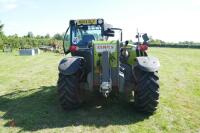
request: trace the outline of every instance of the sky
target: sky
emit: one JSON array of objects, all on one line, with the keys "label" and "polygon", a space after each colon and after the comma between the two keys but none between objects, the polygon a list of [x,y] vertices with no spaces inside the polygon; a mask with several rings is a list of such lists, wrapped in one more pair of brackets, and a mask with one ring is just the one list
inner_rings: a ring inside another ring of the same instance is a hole
[{"label": "sky", "polygon": [[0,20],[4,25],[4,30],[3,30],[6,35],[10,35],[17,34],[21,36],[26,35],[31,31],[35,35],[46,35],[47,33],[52,36],[57,33],[63,33],[67,29],[68,25],[70,19],[80,19],[99,18],[103,18],[107,23],[111,24],[115,27],[118,27],[123,29],[124,40],[134,39],[136,32],[137,27],[141,33],[147,33],[155,39],[160,39],[169,42],[173,42],[184,41],[186,40],[191,41],[200,42],[200,0],[0,0]]}]

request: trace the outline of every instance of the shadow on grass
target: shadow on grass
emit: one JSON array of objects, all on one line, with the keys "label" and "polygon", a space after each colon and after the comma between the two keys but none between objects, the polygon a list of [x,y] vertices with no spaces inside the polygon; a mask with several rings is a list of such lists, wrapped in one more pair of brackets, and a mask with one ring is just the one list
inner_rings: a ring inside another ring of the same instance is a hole
[{"label": "shadow on grass", "polygon": [[[1,118],[9,121],[3,126],[9,127],[13,126],[22,128],[22,130],[27,131],[35,131],[40,129],[51,128],[55,128],[71,126],[78,126],[80,125],[87,126],[104,127],[110,125],[124,125],[133,124],[139,121],[142,121],[149,116],[142,114],[138,113],[129,105],[123,104],[116,100],[109,99],[105,102],[97,103],[90,103],[77,110],[70,111],[66,111],[62,110],[59,104],[56,93],[56,86],[44,86],[38,89],[26,91],[21,91],[4,95],[0,97],[0,110],[6,113]],[[29,95],[26,93],[31,93],[29,92],[34,91]],[[13,122],[14,124],[9,123]]]}]

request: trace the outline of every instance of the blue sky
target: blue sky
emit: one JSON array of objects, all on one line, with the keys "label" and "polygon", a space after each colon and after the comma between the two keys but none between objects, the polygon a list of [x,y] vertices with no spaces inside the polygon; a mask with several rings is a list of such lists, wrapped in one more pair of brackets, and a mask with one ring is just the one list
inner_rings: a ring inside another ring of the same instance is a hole
[{"label": "blue sky", "polygon": [[52,35],[56,33],[61,33],[65,31],[68,25],[68,21],[71,19],[88,18],[104,18],[105,21],[117,27],[123,28],[124,36],[125,39],[133,39],[136,33],[137,27],[142,32],[146,32],[154,38],[161,39],[165,41],[182,41],[186,40],[193,41],[200,41],[200,0],[73,0],[75,1],[69,0],[0,0],[0,19],[3,24],[5,24],[4,30],[5,34],[10,35],[17,33],[22,36],[26,34],[31,30],[35,35],[39,34],[44,35],[48,33]]}]

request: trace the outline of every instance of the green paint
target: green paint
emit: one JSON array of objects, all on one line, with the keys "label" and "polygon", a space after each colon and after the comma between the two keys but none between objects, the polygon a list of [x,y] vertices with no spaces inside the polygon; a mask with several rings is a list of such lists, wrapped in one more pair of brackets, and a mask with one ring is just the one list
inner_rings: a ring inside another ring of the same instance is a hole
[{"label": "green paint", "polygon": [[100,55],[99,57],[100,53],[98,53],[95,47],[95,45],[107,44],[114,45],[115,45],[116,48],[114,52],[110,53],[110,66],[113,67],[118,67],[118,46],[119,42],[117,41],[95,41],[93,42],[94,50],[94,66],[95,72],[96,72],[98,73],[100,69],[100,64],[102,64],[101,56]]}]

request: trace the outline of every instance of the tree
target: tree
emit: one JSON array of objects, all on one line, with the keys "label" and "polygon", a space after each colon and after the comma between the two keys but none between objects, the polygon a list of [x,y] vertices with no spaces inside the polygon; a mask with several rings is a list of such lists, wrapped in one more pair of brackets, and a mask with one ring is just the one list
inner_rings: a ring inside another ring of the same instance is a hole
[{"label": "tree", "polygon": [[28,32],[27,37],[31,38],[35,37],[34,36],[32,32]]},{"label": "tree", "polygon": [[159,39],[153,39],[151,35],[149,38],[149,43],[151,44],[160,45],[165,44],[165,42]]},{"label": "tree", "polygon": [[4,25],[0,23],[0,34],[4,33],[3,32],[3,29]]},{"label": "tree", "polygon": [[62,35],[58,33],[54,35],[53,38],[57,40],[63,40],[63,35]]},{"label": "tree", "polygon": [[3,40],[2,39],[1,37],[0,40],[0,49],[2,49],[4,44]]},{"label": "tree", "polygon": [[0,21],[0,49],[2,49],[4,45],[4,40],[3,42],[4,37],[3,30],[4,25],[3,24],[2,25]]},{"label": "tree", "polygon": [[50,38],[50,36],[51,35],[47,34],[46,33],[45,38]]},{"label": "tree", "polygon": [[3,39],[5,38],[4,32],[3,34],[3,30],[4,24],[1,24],[1,20],[0,23],[0,34],[1,44],[0,45],[3,45],[4,41],[3,43]]}]

